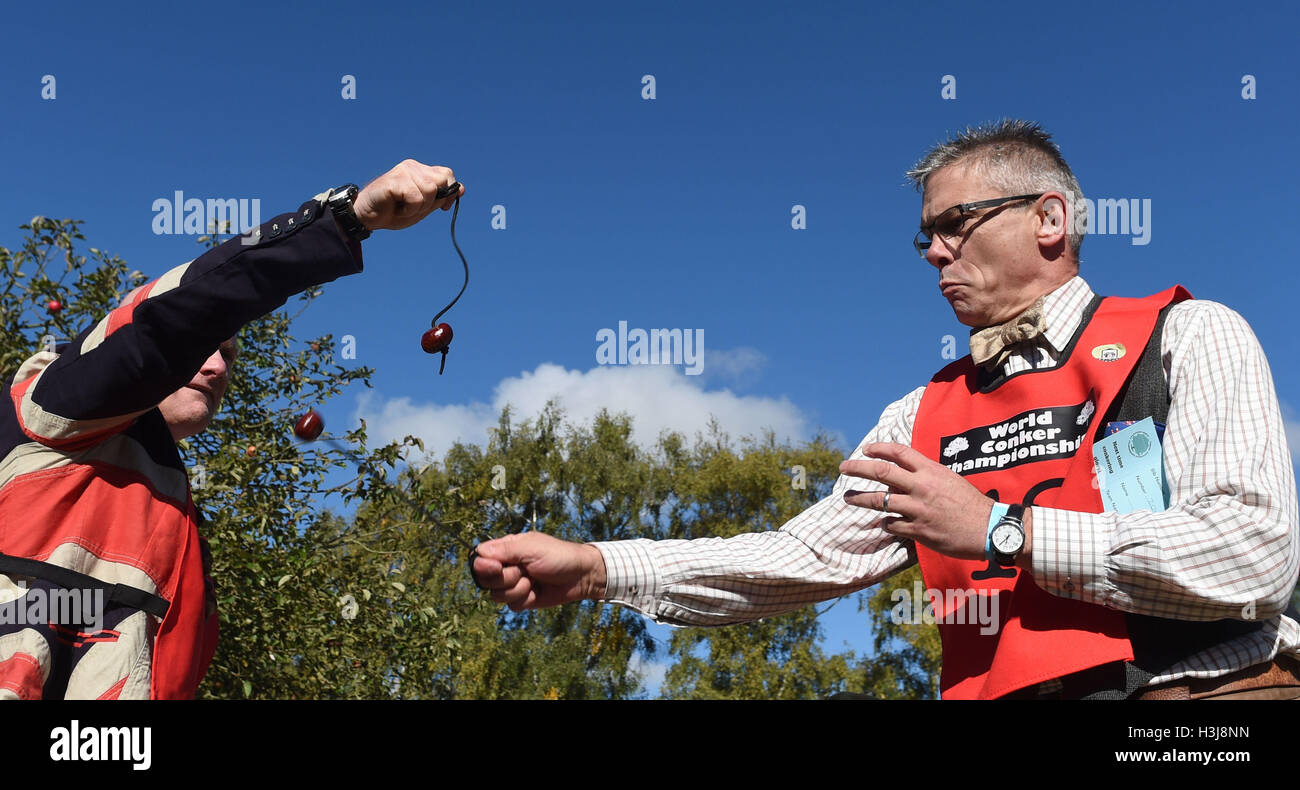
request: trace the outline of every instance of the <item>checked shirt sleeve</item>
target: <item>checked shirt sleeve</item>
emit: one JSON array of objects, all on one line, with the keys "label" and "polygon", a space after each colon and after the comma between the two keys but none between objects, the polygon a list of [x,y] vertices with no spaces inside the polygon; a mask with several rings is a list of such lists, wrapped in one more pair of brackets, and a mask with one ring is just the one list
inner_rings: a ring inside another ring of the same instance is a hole
[{"label": "checked shirt sleeve", "polygon": [[1300,567],[1296,482],[1269,365],[1249,325],[1235,312],[1214,302],[1188,301],[1171,309],[1162,343],[1172,400],[1163,443],[1165,470],[1172,494],[1168,511],[1092,514],[1033,507],[1032,567],[1035,583],[1049,592],[1134,613],[1182,620],[1273,619],[1285,609]]},{"label": "checked shirt sleeve", "polygon": [[[605,600],[629,606],[657,621],[671,625],[721,626],[772,616],[863,589],[912,565],[917,560],[913,542],[889,534],[878,526],[882,512],[845,504],[843,497],[846,490],[884,490],[877,482],[841,475],[830,494],[776,530],[721,538],[689,540],[637,540],[594,543],[605,560],[607,581]],[[887,406],[878,423],[852,453],[851,459],[862,459],[861,445],[870,442],[895,442],[910,446],[912,427],[924,387]]]}]

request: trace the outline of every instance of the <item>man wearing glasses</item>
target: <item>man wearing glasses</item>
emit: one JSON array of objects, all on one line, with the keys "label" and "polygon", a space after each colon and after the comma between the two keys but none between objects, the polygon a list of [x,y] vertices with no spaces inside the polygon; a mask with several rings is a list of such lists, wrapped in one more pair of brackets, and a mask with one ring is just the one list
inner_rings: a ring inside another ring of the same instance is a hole
[{"label": "man wearing glasses", "polygon": [[[940,292],[971,331],[971,355],[941,370],[931,381],[891,405],[846,463],[832,494],[774,531],[706,541],[628,541],[575,545],[537,534],[513,535],[480,545],[472,570],[494,599],[519,611],[589,598],[622,603],[662,622],[680,625],[722,625],[766,617],[865,588],[919,562],[928,588],[944,594],[934,607],[943,637],[942,695],[946,698],[1300,698],[1300,616],[1286,610],[1300,567],[1296,482],[1268,364],[1247,323],[1233,311],[1176,287],[1144,299],[1098,298],[1077,272],[1087,213],[1078,183],[1049,135],[1032,122],[1006,121],[967,131],[929,151],[908,175],[924,196],[915,248],[938,271]],[[1095,471],[1092,450],[1114,432],[1150,416],[1155,437],[1127,443],[1136,456],[1159,446],[1168,493],[1163,507],[1103,512],[1106,478]],[[973,600],[999,615],[992,625],[967,616]]]}]

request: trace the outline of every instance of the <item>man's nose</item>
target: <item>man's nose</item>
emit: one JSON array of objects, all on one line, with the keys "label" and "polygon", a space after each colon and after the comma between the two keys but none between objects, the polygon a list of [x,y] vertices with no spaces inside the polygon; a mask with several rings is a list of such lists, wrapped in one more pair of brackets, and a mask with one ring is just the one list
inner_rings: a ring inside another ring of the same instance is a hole
[{"label": "man's nose", "polygon": [[935,234],[932,238],[931,244],[926,251],[925,257],[928,262],[937,269],[942,270],[943,267],[954,260],[954,255],[941,235]]},{"label": "man's nose", "polygon": [[210,377],[225,376],[228,372],[228,367],[224,357],[219,348],[206,360],[200,372]]}]

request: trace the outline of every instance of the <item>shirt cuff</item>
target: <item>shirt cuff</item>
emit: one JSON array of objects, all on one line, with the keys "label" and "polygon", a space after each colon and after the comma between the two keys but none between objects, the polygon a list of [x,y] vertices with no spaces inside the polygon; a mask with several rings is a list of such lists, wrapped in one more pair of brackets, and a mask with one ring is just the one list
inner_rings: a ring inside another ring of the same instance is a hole
[{"label": "shirt cuff", "polygon": [[1057,596],[1110,607],[1117,588],[1108,580],[1107,561],[1114,525],[1111,516],[1033,506],[1031,563],[1034,582],[1043,590]]},{"label": "shirt cuff", "polygon": [[601,600],[630,607],[650,617],[655,618],[659,593],[659,578],[650,549],[651,540],[639,539],[610,542],[594,542],[590,544],[601,552],[605,564],[606,584],[605,595]]}]

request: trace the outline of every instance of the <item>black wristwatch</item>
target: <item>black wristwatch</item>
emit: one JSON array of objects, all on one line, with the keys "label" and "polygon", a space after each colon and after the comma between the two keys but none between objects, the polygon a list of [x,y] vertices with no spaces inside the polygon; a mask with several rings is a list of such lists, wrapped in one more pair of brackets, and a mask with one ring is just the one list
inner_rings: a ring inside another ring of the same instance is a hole
[{"label": "black wristwatch", "polygon": [[354,184],[347,184],[330,191],[326,201],[339,227],[347,237],[356,241],[363,241],[371,235],[371,231],[364,226],[355,214],[354,203],[360,189]]},{"label": "black wristwatch", "polygon": [[1023,525],[1024,506],[1020,504],[1012,504],[1005,515],[997,522],[990,534],[990,538],[996,563],[1004,567],[1014,566],[1018,555],[1024,549],[1025,533]]}]

